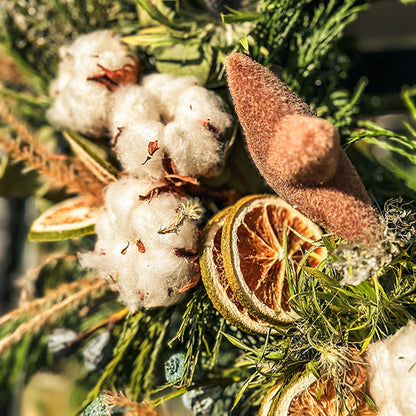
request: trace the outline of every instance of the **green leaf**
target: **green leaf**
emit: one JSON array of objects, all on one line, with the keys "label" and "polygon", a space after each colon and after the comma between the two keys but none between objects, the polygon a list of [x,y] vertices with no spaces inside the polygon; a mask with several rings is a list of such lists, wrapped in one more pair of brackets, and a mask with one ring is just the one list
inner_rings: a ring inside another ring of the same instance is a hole
[{"label": "green leaf", "polygon": [[238,348],[252,353],[256,355],[258,355],[258,351],[248,346],[238,339],[233,336],[226,333],[223,333],[224,337],[231,343]]},{"label": "green leaf", "polygon": [[66,132],[63,133],[77,157],[92,174],[104,184],[108,184],[114,181],[117,177],[117,170],[104,160],[105,152],[97,146],[92,143],[75,132]]}]

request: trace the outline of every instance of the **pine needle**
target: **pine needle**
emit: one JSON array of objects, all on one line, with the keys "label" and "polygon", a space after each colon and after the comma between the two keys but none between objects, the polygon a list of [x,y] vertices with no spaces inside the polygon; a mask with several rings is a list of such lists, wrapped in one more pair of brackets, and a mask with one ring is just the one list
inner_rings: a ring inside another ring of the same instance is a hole
[{"label": "pine needle", "polygon": [[17,135],[17,139],[13,140],[9,140],[5,134],[0,133],[0,146],[9,153],[15,160],[24,162],[28,167],[37,171],[48,179],[53,186],[62,187],[66,187],[67,193],[78,193],[91,196],[94,201],[99,202],[104,185],[94,176],[80,163],[75,162],[68,166],[67,161],[60,156],[46,151],[28,130],[25,125],[15,118],[7,108],[5,101],[0,100],[0,117],[4,123],[8,124]]},{"label": "pine needle", "polygon": [[26,334],[38,332],[45,324],[52,322],[59,318],[62,314],[70,309],[74,309],[84,302],[88,298],[100,296],[103,292],[106,283],[102,280],[96,281],[96,279],[92,279],[92,283],[82,289],[78,292],[69,296],[64,300],[56,304],[50,308],[42,312],[27,322],[22,324],[12,333],[1,340],[0,341],[0,355],[1,355],[21,340]]}]

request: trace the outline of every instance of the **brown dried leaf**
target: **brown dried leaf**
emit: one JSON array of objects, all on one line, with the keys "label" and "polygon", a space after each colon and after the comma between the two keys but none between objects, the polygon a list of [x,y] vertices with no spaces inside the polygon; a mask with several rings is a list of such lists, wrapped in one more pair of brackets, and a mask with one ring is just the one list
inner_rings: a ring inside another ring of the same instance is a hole
[{"label": "brown dried leaf", "polygon": [[136,240],[136,245],[138,249],[139,253],[145,253],[146,251],[145,247],[142,241],[140,240]]},{"label": "brown dried leaf", "polygon": [[155,140],[148,143],[148,152],[151,157],[158,149],[159,151],[158,141],[159,140]]},{"label": "brown dried leaf", "polygon": [[93,76],[87,77],[87,81],[94,81],[103,84],[111,93],[120,85],[129,84],[133,84],[137,83],[139,76],[140,67],[138,63],[136,65],[127,64],[120,68],[115,70],[111,70],[99,64],[98,63],[98,67],[104,72],[93,75]]},{"label": "brown dried leaf", "polygon": [[198,186],[199,182],[196,178],[188,176],[176,174],[167,174],[169,175],[165,175],[165,179],[169,182],[173,183],[176,186],[182,186],[186,184],[189,184]]},{"label": "brown dried leaf", "polygon": [[123,255],[124,255],[126,254],[128,249],[130,245],[130,242],[128,242],[125,248],[122,249],[120,253]]},{"label": "brown dried leaf", "polygon": [[176,294],[180,294],[184,293],[193,288],[198,284],[201,278],[201,274],[198,272],[183,286],[177,290]]},{"label": "brown dried leaf", "polygon": [[118,140],[120,136],[123,132],[124,131],[124,127],[117,127],[118,132],[117,133],[114,137],[113,140],[113,146],[114,148],[117,144]]}]

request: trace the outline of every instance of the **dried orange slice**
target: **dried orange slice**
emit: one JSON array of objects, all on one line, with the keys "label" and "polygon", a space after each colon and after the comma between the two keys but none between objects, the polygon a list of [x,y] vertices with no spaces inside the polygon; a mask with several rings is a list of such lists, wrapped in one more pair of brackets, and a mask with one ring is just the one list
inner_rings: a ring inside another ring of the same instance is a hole
[{"label": "dried orange slice", "polygon": [[333,378],[324,375],[319,380],[310,372],[306,372],[299,376],[295,376],[289,384],[283,388],[279,385],[271,389],[264,399],[258,416],[302,416],[306,415],[317,416],[376,416],[377,412],[371,404],[367,401],[368,395],[367,371],[364,363],[357,357],[357,361],[351,364],[346,375],[343,386],[337,384]]},{"label": "dried orange slice", "polygon": [[[225,219],[222,234],[221,251],[224,263],[225,276],[238,302],[259,319],[273,323],[280,326],[290,324],[296,317],[288,304],[289,292],[288,285],[285,275],[285,252],[283,240],[285,232],[287,237],[287,251],[289,259],[295,263],[301,260],[305,251],[313,246],[294,233],[291,229],[310,240],[318,240],[322,233],[319,227],[280,198],[272,195],[252,195],[242,199],[232,206]],[[317,248],[310,257],[310,266],[316,267],[325,254],[325,249]]]},{"label": "dried orange slice", "polygon": [[226,208],[211,219],[205,228],[202,236],[203,244],[203,250],[200,259],[201,276],[209,297],[218,311],[231,323],[242,330],[247,332],[264,334],[268,332],[269,325],[250,314],[237,300],[225,277],[225,273],[221,251],[221,244],[222,228],[230,208]]}]

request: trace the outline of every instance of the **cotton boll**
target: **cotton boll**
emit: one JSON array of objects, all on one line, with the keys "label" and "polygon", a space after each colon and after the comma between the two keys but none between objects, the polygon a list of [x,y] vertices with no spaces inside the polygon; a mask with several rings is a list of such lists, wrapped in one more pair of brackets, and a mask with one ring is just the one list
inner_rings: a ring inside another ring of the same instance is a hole
[{"label": "cotton boll", "polygon": [[222,99],[212,91],[210,91],[200,86],[193,86],[184,91],[179,97],[176,109],[176,117],[181,116],[187,119],[203,122],[207,121],[222,134],[230,125],[231,127],[232,120],[231,116],[225,111]]},{"label": "cotton boll", "polygon": [[[130,218],[134,208],[138,206],[140,202],[140,196],[144,196],[155,187],[161,186],[164,182],[151,182],[128,177],[112,183],[107,187],[104,194],[105,212],[107,227],[110,225],[117,230],[117,235],[126,240],[134,240],[136,236],[132,228]],[[98,237],[111,238],[108,234],[100,233],[101,229],[101,221],[97,222],[96,230]]]},{"label": "cotton boll", "polygon": [[72,76],[79,76],[83,78],[93,75],[100,71],[98,64],[111,70],[115,70],[120,68],[127,64],[134,64],[134,59],[125,45],[121,42],[120,38],[108,30],[101,30],[79,36],[75,41],[68,45],[62,46],[59,51],[61,62],[59,66],[59,72],[72,72]]},{"label": "cotton boll", "polygon": [[93,82],[76,78],[70,80],[62,90],[58,90],[52,85],[55,94],[55,99],[52,106],[47,112],[47,116],[51,123],[58,127],[74,130],[86,135],[96,137],[108,134],[108,116],[111,106],[111,93],[101,85]]},{"label": "cotton boll", "polygon": [[131,222],[131,226],[136,236],[142,240],[146,249],[157,249],[164,247],[171,249],[185,249],[191,251],[196,250],[198,236],[199,234],[196,221],[185,217],[175,232],[159,233],[159,231],[167,228],[176,222],[178,218],[178,208],[183,200],[171,194],[163,194],[149,201],[143,201],[134,208],[130,218]]},{"label": "cotton boll", "polygon": [[113,107],[111,119],[111,127],[113,135],[118,134],[118,128],[122,128],[127,126],[131,123],[137,122],[156,121],[160,121],[160,113],[157,100],[148,90],[138,85],[126,85],[124,86],[120,86],[113,94]]},{"label": "cotton boll", "polygon": [[115,150],[124,170],[130,174],[140,178],[147,178],[153,180],[158,180],[163,176],[162,161],[163,155],[163,151],[160,147],[164,126],[159,122],[151,121],[145,122],[130,122],[119,134]]},{"label": "cotton boll", "polygon": [[394,415],[407,416],[416,416],[416,324],[410,321],[406,326],[402,328],[393,335],[381,342],[377,342],[369,345],[367,357],[370,365],[370,390],[371,396],[379,409],[378,415],[383,416],[390,416]]},{"label": "cotton boll", "polygon": [[142,253],[132,253],[135,259],[129,263],[129,266],[121,271],[118,278],[118,282],[121,298],[126,304],[131,312],[137,311],[140,307],[144,307],[148,308],[162,306],[168,306],[178,301],[182,297],[176,292],[192,278],[194,272],[192,263],[185,259],[177,256],[173,251],[165,248],[155,248]]},{"label": "cotton boll", "polygon": [[167,74],[152,74],[144,77],[142,82],[143,86],[157,98],[160,104],[160,111],[163,118],[166,123],[174,119],[178,98],[182,92],[191,87],[199,85],[199,82],[197,78],[192,76],[184,76],[175,78]]},{"label": "cotton boll", "polygon": [[57,78],[51,83],[50,94],[54,101],[47,113],[49,120],[58,127],[72,129],[89,136],[96,137],[107,135],[109,130],[109,116],[112,106],[112,94],[105,86],[87,78],[104,73],[100,65],[109,70],[122,69],[126,64],[136,67],[137,63],[134,58],[120,40],[109,31],[99,31],[78,37],[72,44],[60,48],[61,61],[59,64]]},{"label": "cotton boll", "polygon": [[189,176],[197,176],[206,174],[210,169],[220,162],[222,156],[220,144],[213,133],[198,121],[179,118],[173,122],[168,124],[165,129],[163,143],[168,155],[174,163],[177,169],[179,174]]},{"label": "cotton boll", "polygon": [[79,259],[82,266],[95,269],[99,272],[101,276],[106,278],[110,275],[116,275],[119,269],[128,261],[124,254],[125,248],[129,246],[129,240],[119,231],[118,223],[113,221],[108,211],[104,211],[98,219],[95,227],[95,231],[97,235],[97,241],[93,252],[87,252],[79,254]]}]

